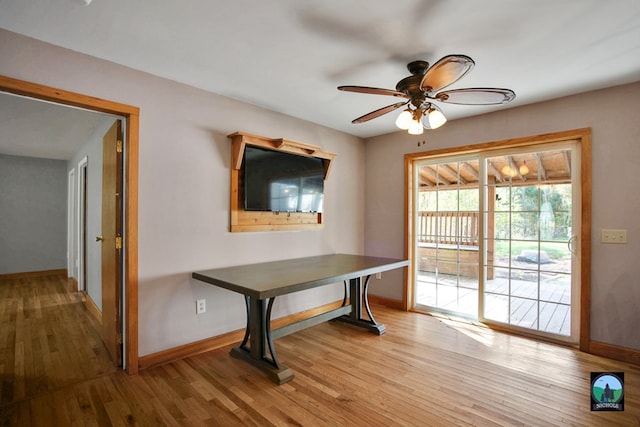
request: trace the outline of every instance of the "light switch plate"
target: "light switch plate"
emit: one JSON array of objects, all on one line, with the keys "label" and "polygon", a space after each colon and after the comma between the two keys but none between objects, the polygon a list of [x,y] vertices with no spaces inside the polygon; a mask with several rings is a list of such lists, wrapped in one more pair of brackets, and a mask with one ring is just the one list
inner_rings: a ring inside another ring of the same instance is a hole
[{"label": "light switch plate", "polygon": [[621,229],[601,229],[601,242],[611,244],[627,244],[627,230]]}]

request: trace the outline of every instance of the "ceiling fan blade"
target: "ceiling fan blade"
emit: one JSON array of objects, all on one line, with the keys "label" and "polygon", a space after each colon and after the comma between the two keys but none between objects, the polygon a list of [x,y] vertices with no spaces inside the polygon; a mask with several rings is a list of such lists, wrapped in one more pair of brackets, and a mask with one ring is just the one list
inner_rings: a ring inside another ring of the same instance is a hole
[{"label": "ceiling fan blade", "polygon": [[421,90],[431,93],[438,91],[452,84],[461,78],[474,67],[475,63],[471,58],[465,55],[449,55],[442,58],[427,70],[421,82],[420,86]]},{"label": "ceiling fan blade", "polygon": [[459,89],[446,91],[438,93],[434,98],[440,101],[452,104],[473,105],[483,105],[504,104],[513,100],[516,95],[511,89],[491,88],[469,88],[465,89]]},{"label": "ceiling fan blade", "polygon": [[404,98],[409,98],[405,93],[394,90],[370,87],[360,86],[339,86],[338,90],[350,92],[353,92],[369,94],[394,96]]},{"label": "ceiling fan blade", "polygon": [[388,113],[408,104],[408,100],[407,102],[402,102],[389,105],[376,110],[357,118],[352,121],[353,124],[362,123],[378,117]]}]

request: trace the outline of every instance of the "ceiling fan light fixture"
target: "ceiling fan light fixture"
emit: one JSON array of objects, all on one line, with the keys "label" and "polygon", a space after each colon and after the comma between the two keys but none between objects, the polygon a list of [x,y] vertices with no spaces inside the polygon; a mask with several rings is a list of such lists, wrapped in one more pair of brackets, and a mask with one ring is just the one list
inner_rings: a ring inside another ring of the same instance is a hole
[{"label": "ceiling fan light fixture", "polygon": [[419,135],[423,133],[424,129],[424,128],[421,121],[419,120],[413,120],[412,118],[410,125],[408,129],[408,133],[412,135]]},{"label": "ceiling fan light fixture", "polygon": [[432,107],[428,112],[428,116],[427,117],[430,129],[435,129],[441,126],[447,122],[447,119],[442,112],[437,109]]},{"label": "ceiling fan light fixture", "polygon": [[408,130],[413,120],[413,115],[410,109],[408,108],[403,111],[400,114],[397,118],[395,122],[396,126],[401,129],[404,130]]},{"label": "ceiling fan light fixture", "polygon": [[398,116],[395,122],[397,127],[412,134],[421,134],[423,130],[418,130],[417,124],[422,124],[423,129],[435,129],[446,123],[447,119],[434,102],[441,102],[451,104],[474,105],[494,105],[507,103],[515,98],[515,93],[511,89],[491,88],[469,88],[440,91],[464,77],[476,64],[469,56],[456,54],[445,56],[431,66],[425,61],[412,61],[407,66],[412,75],[398,81],[394,90],[373,87],[348,85],[338,86],[338,90],[350,92],[392,96],[402,98],[407,101],[392,104],[370,112],[353,120],[352,123],[363,123],[388,113],[404,107],[404,111]]}]

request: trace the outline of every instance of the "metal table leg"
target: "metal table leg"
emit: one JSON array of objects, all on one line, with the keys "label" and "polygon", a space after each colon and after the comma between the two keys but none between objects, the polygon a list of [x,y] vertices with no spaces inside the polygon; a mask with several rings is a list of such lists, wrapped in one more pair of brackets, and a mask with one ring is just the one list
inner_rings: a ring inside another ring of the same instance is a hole
[{"label": "metal table leg", "polygon": [[[293,374],[291,369],[279,363],[273,342],[270,323],[271,319],[271,311],[275,298],[271,298],[259,300],[245,295],[245,303],[247,314],[247,323],[243,340],[239,346],[232,348],[231,353],[232,356],[245,360],[267,373],[272,380],[278,384],[282,384],[293,379]],[[267,349],[269,353],[267,356]]]},{"label": "metal table leg", "polygon": [[[366,329],[380,336],[386,332],[386,328],[384,324],[376,322],[371,312],[368,300],[368,289],[370,274],[365,279],[364,287],[360,277],[349,280],[350,304],[352,309],[350,314],[339,317],[334,320],[336,320]],[[362,317],[362,311],[363,303],[369,319]],[[343,306],[346,301],[346,294],[343,300]]]}]

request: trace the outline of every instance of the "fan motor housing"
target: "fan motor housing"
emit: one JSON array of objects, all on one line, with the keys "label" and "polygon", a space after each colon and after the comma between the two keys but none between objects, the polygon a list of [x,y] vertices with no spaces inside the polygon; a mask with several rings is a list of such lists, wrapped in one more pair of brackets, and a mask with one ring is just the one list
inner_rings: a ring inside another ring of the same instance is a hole
[{"label": "fan motor housing", "polygon": [[422,106],[426,100],[425,94],[420,88],[420,84],[424,75],[412,75],[401,80],[397,83],[396,88],[397,91],[407,94],[410,99],[412,104],[418,108]]},{"label": "fan motor housing", "polygon": [[426,61],[421,60],[417,60],[407,64],[407,68],[412,75],[424,75],[429,67],[429,63]]}]

